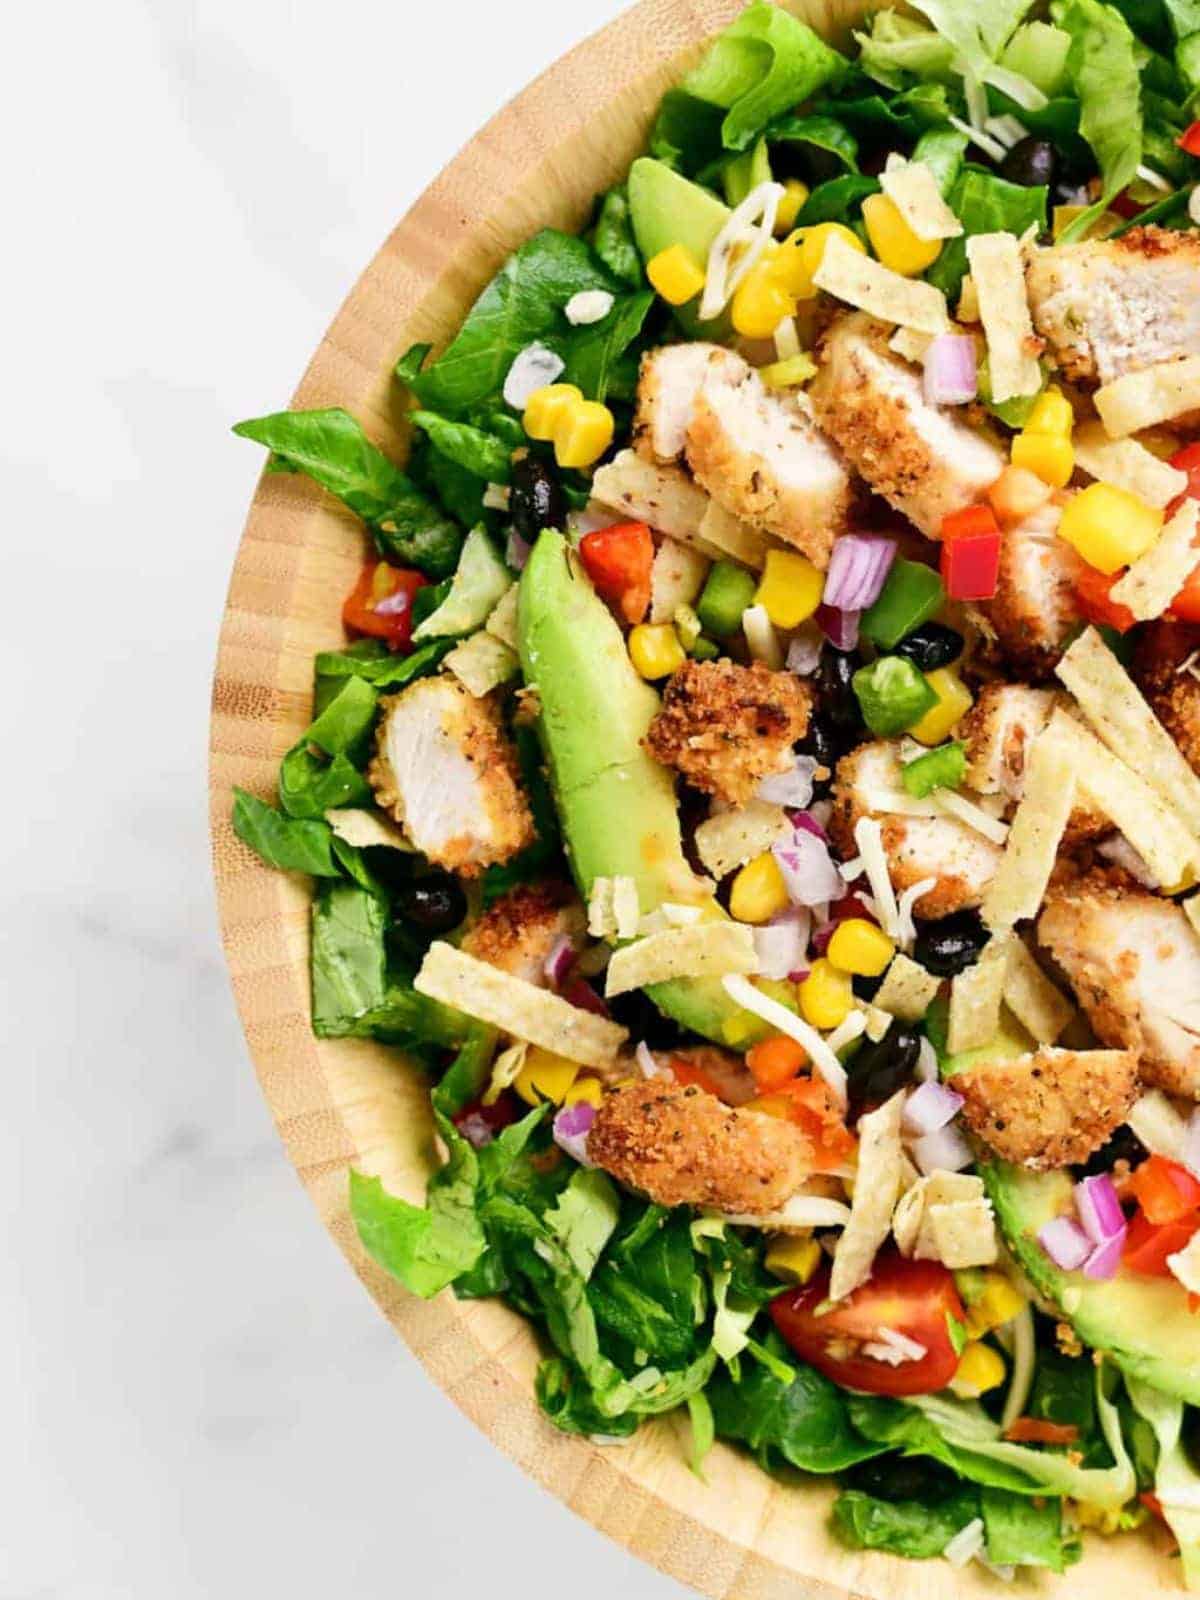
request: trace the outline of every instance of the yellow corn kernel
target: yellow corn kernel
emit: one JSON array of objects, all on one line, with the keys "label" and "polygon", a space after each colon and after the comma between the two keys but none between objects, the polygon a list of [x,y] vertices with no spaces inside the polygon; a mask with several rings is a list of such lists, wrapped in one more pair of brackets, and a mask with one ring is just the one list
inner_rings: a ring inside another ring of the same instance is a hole
[{"label": "yellow corn kernel", "polygon": [[597,1108],[601,1105],[604,1097],[604,1088],[600,1078],[583,1074],[566,1091],[563,1102],[567,1106],[585,1102]]},{"label": "yellow corn kernel", "polygon": [[799,229],[787,237],[772,260],[772,274],[795,298],[805,300],[815,298],[817,291],[813,279],[820,265],[829,240],[835,234],[860,253],[866,254],[866,247],[854,231],[842,224],[829,222]]},{"label": "yellow corn kernel", "polygon": [[519,1097],[532,1106],[546,1100],[560,1105],[581,1071],[580,1064],[533,1045],[529,1050],[524,1064],[513,1085]]},{"label": "yellow corn kernel", "polygon": [[802,352],[796,355],[758,369],[760,378],[767,388],[774,390],[798,388],[816,375],[817,367],[808,353]]},{"label": "yellow corn kernel", "polygon": [[1118,1509],[1078,1500],[1075,1504],[1075,1518],[1079,1526],[1106,1536],[1111,1536],[1142,1525],[1151,1514],[1146,1506],[1130,1502]]},{"label": "yellow corn kernel", "polygon": [[1084,561],[1108,576],[1143,556],[1158,540],[1163,526],[1163,513],[1124,489],[1098,481],[1090,485],[1071,499],[1065,508],[1059,527],[1059,535],[1071,544]]},{"label": "yellow corn kernel", "polygon": [[965,1347],[950,1387],[953,1392],[963,1398],[976,1398],[982,1394],[997,1387],[1005,1381],[1006,1365],[1001,1355],[991,1347],[980,1342],[972,1342]]},{"label": "yellow corn kernel", "polygon": [[1050,385],[1039,395],[1022,430],[1029,434],[1049,434],[1069,437],[1074,427],[1075,418],[1071,403],[1057,386]]},{"label": "yellow corn kernel", "polygon": [[909,731],[912,738],[927,746],[939,745],[950,736],[951,731],[971,707],[973,702],[971,694],[953,668],[939,668],[925,675],[926,681],[938,696],[938,700]]},{"label": "yellow corn kernel", "polygon": [[772,550],[767,553],[764,571],[755,595],[755,603],[764,607],[771,622],[777,628],[789,629],[797,627],[817,611],[824,589],[824,577],[808,558],[798,553],[781,550]]},{"label": "yellow corn kernel", "polygon": [[523,417],[523,428],[530,438],[545,442],[554,440],[565,416],[583,402],[582,392],[573,384],[552,384],[537,390],[528,399]]},{"label": "yellow corn kernel", "polygon": [[799,1235],[776,1235],[769,1246],[764,1262],[767,1271],[783,1281],[799,1285],[807,1283],[814,1275],[823,1257],[822,1249],[811,1234]]},{"label": "yellow corn kernel", "polygon": [[773,258],[763,256],[754,266],[735,292],[732,300],[731,315],[735,330],[744,337],[752,339],[768,339],[785,318],[795,315],[796,307],[795,300],[773,274]]},{"label": "yellow corn kernel", "polygon": [[808,975],[798,987],[801,1016],[812,1026],[824,1030],[836,1028],[844,1021],[855,1003],[850,976],[833,965],[831,961],[823,957],[814,963]]},{"label": "yellow corn kernel", "polygon": [[877,925],[863,918],[849,918],[839,922],[827,946],[828,959],[840,970],[851,974],[872,977],[879,976],[886,970],[895,952],[895,944]]},{"label": "yellow corn kernel", "polygon": [[1069,436],[1045,432],[1023,431],[1014,435],[1011,445],[1011,464],[1031,472],[1044,482],[1061,489],[1068,483],[1074,470],[1074,449]]},{"label": "yellow corn kernel", "polygon": [[799,179],[794,178],[784,181],[784,194],[777,209],[775,227],[774,231],[777,237],[783,237],[793,229],[798,215],[809,198],[810,191],[808,186]]},{"label": "yellow corn kernel", "polygon": [[862,206],[863,218],[871,244],[881,264],[903,276],[915,278],[931,266],[941,252],[942,240],[922,240],[911,228],[893,201],[885,194],[873,194],[864,200]]},{"label": "yellow corn kernel", "polygon": [[630,658],[640,676],[651,681],[667,677],[684,665],[686,656],[675,630],[670,624],[638,624],[631,631],[627,642]]},{"label": "yellow corn kernel", "polygon": [[1011,1321],[1027,1302],[1010,1280],[1000,1271],[987,1271],[984,1275],[984,1288],[978,1298],[966,1308],[966,1323],[969,1335],[976,1339]]},{"label": "yellow corn kernel", "polygon": [[675,244],[655,255],[647,264],[646,270],[649,281],[658,294],[671,305],[682,305],[700,293],[704,286],[705,278],[704,270],[687,248],[681,244]]},{"label": "yellow corn kernel", "polygon": [[560,467],[581,469],[590,466],[607,450],[613,439],[615,424],[613,414],[604,404],[594,401],[584,401],[566,412],[554,436],[556,462]]},{"label": "yellow corn kernel", "polygon": [[762,925],[787,908],[789,899],[783,876],[772,854],[768,851],[751,860],[735,877],[730,894],[730,913],[739,922]]}]

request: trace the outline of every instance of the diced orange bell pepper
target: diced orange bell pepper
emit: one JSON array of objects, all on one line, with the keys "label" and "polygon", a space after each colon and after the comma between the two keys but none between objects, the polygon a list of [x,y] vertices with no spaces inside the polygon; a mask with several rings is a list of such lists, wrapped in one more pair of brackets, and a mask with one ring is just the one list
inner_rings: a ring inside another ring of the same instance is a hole
[{"label": "diced orange bell pepper", "polygon": [[597,592],[618,606],[625,621],[633,625],[641,622],[649,605],[654,549],[650,528],[644,523],[633,522],[615,525],[586,534],[580,542],[579,551],[584,567]]},{"label": "diced orange bell pepper", "polygon": [[995,513],[990,505],[976,504],[948,514],[942,519],[941,536],[944,541],[997,533],[999,529]]},{"label": "diced orange bell pepper", "polygon": [[784,1035],[763,1040],[746,1054],[746,1064],[753,1076],[760,1095],[771,1095],[792,1082],[807,1062],[807,1054],[800,1044]]},{"label": "diced orange bell pepper", "polygon": [[1158,1155],[1152,1155],[1133,1172],[1129,1184],[1129,1192],[1139,1203],[1148,1221],[1156,1226],[1172,1223],[1197,1212],[1200,1207],[1200,1181],[1181,1165]]},{"label": "diced orange bell pepper", "polygon": [[1164,1277],[1171,1275],[1167,1262],[1168,1258],[1184,1248],[1200,1227],[1200,1217],[1194,1213],[1174,1222],[1159,1226],[1150,1222],[1144,1212],[1139,1211],[1130,1223],[1122,1256],[1123,1263],[1129,1270],[1142,1275]]},{"label": "diced orange bell pepper", "polygon": [[1107,575],[1081,562],[1076,582],[1076,595],[1080,610],[1087,621],[1099,626],[1110,627],[1121,633],[1128,631],[1136,621],[1129,608],[1111,599],[1111,590],[1128,569],[1122,569],[1116,573]]},{"label": "diced orange bell pepper", "polygon": [[694,1086],[720,1099],[724,1098],[721,1088],[713,1077],[693,1062],[683,1057],[671,1057],[670,1067],[678,1083],[687,1086]]}]

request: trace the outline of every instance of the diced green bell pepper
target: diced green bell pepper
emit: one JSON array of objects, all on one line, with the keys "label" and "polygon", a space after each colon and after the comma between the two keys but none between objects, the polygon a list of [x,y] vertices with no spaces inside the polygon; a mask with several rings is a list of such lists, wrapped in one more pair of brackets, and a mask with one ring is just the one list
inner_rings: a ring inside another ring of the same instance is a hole
[{"label": "diced green bell pepper", "polygon": [[884,655],[855,673],[851,682],[866,725],[874,734],[885,737],[901,733],[915,725],[939,699],[922,673],[909,661],[899,656]]},{"label": "diced green bell pepper", "polygon": [[731,561],[718,560],[710,570],[702,593],[696,605],[696,612],[705,631],[720,638],[733,634],[740,626],[743,612],[752,604],[758,580],[746,569]]},{"label": "diced green bell pepper", "polygon": [[902,765],[901,776],[904,789],[912,796],[922,799],[938,788],[956,789],[962,784],[966,768],[965,744],[960,741],[953,741],[937,747]]},{"label": "diced green bell pepper", "polygon": [[934,616],[945,603],[945,592],[940,578],[934,568],[899,557],[893,563],[879,598],[863,613],[859,630],[880,649],[890,650],[903,638]]}]

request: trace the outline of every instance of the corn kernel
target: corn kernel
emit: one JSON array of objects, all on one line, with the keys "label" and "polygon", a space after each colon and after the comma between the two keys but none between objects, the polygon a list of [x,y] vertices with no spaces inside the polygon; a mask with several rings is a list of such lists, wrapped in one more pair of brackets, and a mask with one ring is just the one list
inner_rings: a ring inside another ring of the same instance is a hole
[{"label": "corn kernel", "polygon": [[817,367],[808,353],[802,352],[797,355],[768,365],[758,369],[759,377],[767,388],[774,390],[798,388],[816,375]]},{"label": "corn kernel", "polygon": [[513,1086],[520,1098],[532,1106],[546,1100],[560,1105],[581,1071],[580,1064],[533,1045],[529,1051]]},{"label": "corn kernel", "polygon": [[977,1299],[966,1307],[966,1323],[969,1335],[976,1339],[1011,1321],[1027,1302],[1010,1280],[1000,1271],[988,1271],[983,1274],[984,1286]]},{"label": "corn kernel", "polygon": [[705,284],[705,273],[690,251],[681,244],[675,244],[655,255],[646,265],[647,277],[658,294],[671,305],[682,305],[700,293]]},{"label": "corn kernel", "polygon": [[1058,531],[1060,536],[1071,544],[1084,561],[1101,572],[1110,575],[1144,555],[1158,540],[1163,526],[1163,513],[1127,491],[1107,483],[1093,483],[1072,498],[1065,507]]},{"label": "corn kernel", "polygon": [[952,730],[971,707],[974,700],[953,668],[939,668],[925,675],[926,681],[938,697],[937,701],[909,731],[912,738],[927,746],[940,745],[950,734]]},{"label": "corn kernel", "polygon": [[1023,429],[1024,433],[1070,436],[1074,426],[1074,413],[1070,402],[1057,386],[1048,386],[1036,400]]},{"label": "corn kernel", "polygon": [[782,1120],[789,1120],[795,1103],[788,1095],[778,1093],[757,1097],[745,1103],[744,1109],[750,1110]]},{"label": "corn kernel", "polygon": [[778,628],[789,629],[797,627],[814,614],[820,603],[824,588],[824,577],[808,558],[798,553],[781,550],[772,550],[767,553],[764,571],[755,595],[755,603],[764,608],[771,623]]},{"label": "corn kernel", "polygon": [[769,339],[781,321],[795,314],[795,300],[774,275],[772,258],[764,257],[756,263],[734,293],[731,308],[732,325],[743,337],[754,339]]},{"label": "corn kernel", "polygon": [[590,466],[607,450],[613,439],[615,424],[613,414],[604,404],[594,401],[583,401],[565,414],[554,436],[556,462],[560,467],[581,469]]},{"label": "corn kernel", "polygon": [[814,1275],[823,1257],[823,1253],[820,1246],[811,1234],[799,1235],[778,1235],[772,1240],[763,1262],[768,1272],[783,1281],[799,1285],[807,1283]]},{"label": "corn kernel", "polygon": [[1000,1354],[991,1347],[980,1342],[973,1342],[968,1344],[964,1350],[950,1387],[955,1394],[963,1398],[977,1398],[982,1394],[999,1386],[1006,1380],[1006,1365]]},{"label": "corn kernel", "polygon": [[798,988],[801,1015],[811,1026],[824,1030],[836,1028],[844,1021],[855,1003],[850,976],[839,970],[826,958],[819,958]]},{"label": "corn kernel", "polygon": [[628,641],[630,659],[640,676],[651,681],[667,677],[684,665],[686,656],[675,630],[670,624],[639,624],[631,630]]},{"label": "corn kernel", "polygon": [[588,1075],[578,1077],[566,1092],[563,1103],[568,1106],[582,1103],[586,1103],[598,1108],[602,1103],[604,1096],[604,1088],[600,1078]]},{"label": "corn kernel", "polygon": [[808,186],[799,179],[793,178],[785,181],[784,194],[779,203],[776,214],[775,233],[777,237],[782,237],[790,232],[794,227],[796,219],[809,197],[810,191]]},{"label": "corn kernel", "polygon": [[922,240],[914,233],[893,201],[884,194],[873,194],[862,202],[862,215],[872,247],[882,265],[906,277],[918,276],[934,263],[941,251],[942,240]]},{"label": "corn kernel", "polygon": [[863,918],[849,918],[838,923],[827,947],[828,958],[839,969],[850,974],[871,977],[879,976],[885,971],[895,952],[895,944],[877,925]]},{"label": "corn kernel", "polygon": [[765,852],[752,860],[737,873],[730,892],[730,912],[735,919],[744,923],[763,924],[787,908],[789,901],[786,885],[778,865],[770,852]]},{"label": "corn kernel", "polygon": [[795,298],[805,300],[815,298],[817,291],[813,279],[820,266],[828,242],[835,234],[860,253],[866,254],[866,248],[859,236],[843,224],[829,222],[797,230],[784,240],[772,262],[772,274]]},{"label": "corn kernel", "polygon": [[573,384],[552,384],[537,390],[528,398],[523,417],[523,428],[530,438],[545,442],[553,441],[566,414],[583,402],[582,392]]},{"label": "corn kernel", "polygon": [[1069,482],[1074,470],[1074,449],[1069,436],[1050,433],[1022,431],[1014,436],[1011,443],[1011,460],[1013,465],[1031,472],[1045,482],[1056,488],[1062,488]]}]

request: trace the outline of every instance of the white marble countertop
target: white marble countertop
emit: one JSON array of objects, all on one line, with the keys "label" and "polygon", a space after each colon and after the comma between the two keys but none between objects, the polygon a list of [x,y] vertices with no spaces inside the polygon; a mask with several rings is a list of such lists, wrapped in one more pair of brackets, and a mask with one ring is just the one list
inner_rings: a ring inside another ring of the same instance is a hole
[{"label": "white marble countertop", "polygon": [[261,454],[228,434],[233,420],[282,406],[344,293],[400,213],[479,123],[572,42],[619,11],[621,0],[519,0],[507,6],[271,0],[68,0],[67,6],[21,6],[8,20],[0,120],[6,163],[2,396],[6,571],[0,648],[5,694],[3,942],[8,1096],[0,1131],[0,1187],[6,1224],[0,1429],[0,1600],[258,1600],[258,1596],[459,1597],[484,1588],[536,1597],[683,1596],[525,1480],[435,1391],[342,1262],[286,1163],[252,1078],[217,943],[205,823],[206,703],[222,596]]}]

